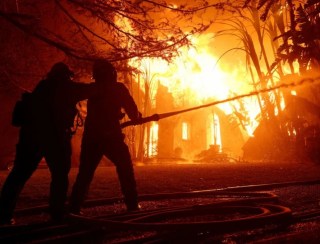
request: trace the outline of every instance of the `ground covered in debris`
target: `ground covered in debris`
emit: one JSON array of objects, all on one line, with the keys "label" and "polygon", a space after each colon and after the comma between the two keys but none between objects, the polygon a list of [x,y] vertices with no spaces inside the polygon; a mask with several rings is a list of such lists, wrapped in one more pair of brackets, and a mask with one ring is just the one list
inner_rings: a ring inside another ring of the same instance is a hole
[{"label": "ground covered in debris", "polygon": [[[229,187],[250,185],[317,180],[320,180],[320,164],[309,162],[254,162],[210,163],[194,163],[186,161],[180,162],[170,161],[159,161],[146,164],[139,163],[135,163],[135,170],[139,193],[142,194],[152,194],[195,191],[200,190],[217,189]],[[47,203],[50,179],[50,175],[47,168],[39,168],[28,182],[22,192],[18,202],[18,208],[25,208],[41,205]],[[110,166],[104,166],[98,168],[90,189],[89,199],[120,197],[119,185],[114,167]],[[320,205],[320,192],[319,187],[313,188],[289,187],[291,188],[278,190],[280,197],[293,208],[299,210],[299,204],[308,204],[310,196],[317,199],[311,202]],[[298,225],[291,227],[294,233],[300,232],[305,232],[306,228],[312,231],[311,235],[320,230],[319,221],[315,221],[302,225]],[[77,168],[72,168],[70,175],[70,189],[77,173]],[[0,171],[0,185],[2,185],[9,171]],[[303,238],[307,238],[305,233]]]},{"label": "ground covered in debris", "polygon": [[[204,163],[194,164],[190,162],[180,162],[180,163],[161,161],[162,162],[146,164],[136,163],[135,170],[139,193],[142,194],[151,194],[167,192],[172,192],[189,191],[221,188],[235,186],[257,184],[276,183],[290,181],[296,181],[315,180],[320,179],[320,164],[309,162],[252,162],[224,163],[218,164],[212,163],[208,164]],[[34,206],[36,204],[45,204],[47,199],[49,189],[50,175],[47,168],[42,168],[37,170],[27,183],[21,195],[18,203],[18,207]],[[91,187],[89,198],[114,197],[120,196],[119,185],[114,167],[98,167],[93,181]],[[77,168],[73,168],[70,173],[70,189],[77,172]],[[2,185],[9,171],[0,171],[0,186]]]}]

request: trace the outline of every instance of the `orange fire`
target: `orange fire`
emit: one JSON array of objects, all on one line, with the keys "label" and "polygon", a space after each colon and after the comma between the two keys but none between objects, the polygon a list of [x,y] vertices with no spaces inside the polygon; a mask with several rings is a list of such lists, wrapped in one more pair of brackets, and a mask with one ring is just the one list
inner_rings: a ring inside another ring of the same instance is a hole
[{"label": "orange fire", "polygon": [[[155,91],[158,80],[163,85],[167,87],[169,91],[173,96],[178,106],[187,107],[202,105],[209,99],[220,100],[226,99],[234,94],[243,94],[251,91],[252,89],[250,82],[243,79],[246,75],[246,71],[244,65],[231,69],[218,60],[209,48],[210,35],[203,35],[199,37],[193,37],[191,41],[194,47],[190,48],[184,47],[179,50],[180,55],[169,63],[159,58],[153,58],[133,59],[129,64],[141,70],[142,74],[146,74],[154,83]],[[260,110],[256,98],[245,98],[243,101],[245,105],[246,112],[250,122],[245,125],[247,134],[251,136],[258,123],[255,118],[259,114]],[[234,112],[238,105],[234,102],[232,107],[229,102],[216,105],[228,115]],[[179,98],[183,96],[183,104],[179,103]],[[163,112],[171,112],[169,111],[160,111]]]}]

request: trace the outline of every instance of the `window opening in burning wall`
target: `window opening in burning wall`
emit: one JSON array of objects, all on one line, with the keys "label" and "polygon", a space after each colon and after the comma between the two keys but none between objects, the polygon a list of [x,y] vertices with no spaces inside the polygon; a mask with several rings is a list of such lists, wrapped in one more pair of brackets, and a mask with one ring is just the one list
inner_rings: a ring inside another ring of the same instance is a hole
[{"label": "window opening in burning wall", "polygon": [[158,123],[154,122],[151,123],[150,132],[150,138],[148,148],[148,155],[149,157],[153,157],[158,155],[158,131],[159,127]]},{"label": "window opening in burning wall", "polygon": [[182,140],[187,140],[191,139],[189,137],[189,128],[188,123],[184,122],[182,122]]},{"label": "window opening in burning wall", "polygon": [[212,117],[210,118],[211,122],[210,120],[209,138],[209,143],[208,148],[212,145],[219,146],[219,151],[221,151],[222,145],[221,138],[221,134],[220,123],[218,115],[214,113],[212,113]]}]

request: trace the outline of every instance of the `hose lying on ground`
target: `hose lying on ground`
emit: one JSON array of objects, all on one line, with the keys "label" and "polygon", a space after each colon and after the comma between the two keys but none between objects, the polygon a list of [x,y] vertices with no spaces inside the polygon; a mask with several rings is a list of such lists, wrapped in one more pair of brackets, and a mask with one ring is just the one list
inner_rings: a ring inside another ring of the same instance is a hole
[{"label": "hose lying on ground", "polygon": [[[269,226],[287,226],[306,217],[319,217],[320,212],[300,215],[294,215],[290,208],[279,205],[278,198],[275,194],[268,192],[254,192],[258,191],[298,185],[309,185],[320,184],[320,180],[312,181],[276,183],[222,188],[196,191],[142,195],[140,197],[141,204],[148,206],[145,202],[150,201],[159,202],[162,204],[154,204],[153,208],[135,212],[124,212],[102,215],[99,209],[97,216],[83,216],[71,215],[68,221],[62,225],[55,225],[43,223],[39,223],[21,226],[0,228],[0,242],[4,240],[25,240],[33,238],[37,235],[50,239],[47,235],[54,234],[53,240],[59,240],[85,236],[90,236],[90,233],[98,233],[102,235],[108,235],[124,231],[136,231],[151,232],[162,233],[162,231],[175,235],[178,233],[207,232],[220,234]],[[106,198],[104,199],[95,199],[86,202],[86,207],[104,206],[113,208],[114,204],[122,204],[122,198]],[[47,206],[38,207],[18,210],[17,214],[23,215],[38,214],[46,210]],[[189,204],[194,202],[194,199],[199,200],[200,204]],[[162,202],[168,203],[170,199],[172,200],[166,208]],[[178,206],[179,200],[184,205]],[[1,234],[5,234],[4,238]]]}]

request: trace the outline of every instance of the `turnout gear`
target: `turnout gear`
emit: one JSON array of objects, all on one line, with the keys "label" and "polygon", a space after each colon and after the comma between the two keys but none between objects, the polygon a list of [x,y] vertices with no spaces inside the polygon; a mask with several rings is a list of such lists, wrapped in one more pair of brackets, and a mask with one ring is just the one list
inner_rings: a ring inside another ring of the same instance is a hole
[{"label": "turnout gear", "polygon": [[74,82],[69,79],[72,73],[64,63],[58,63],[53,66],[46,79],[42,80],[32,92],[28,106],[28,121],[21,124],[19,139],[16,149],[16,155],[12,169],[3,185],[0,198],[0,220],[3,222],[9,222],[12,218],[17,199],[26,182],[37,168],[40,161],[44,157],[49,168],[51,175],[49,202],[49,210],[53,220],[58,220],[62,218],[64,214],[64,208],[68,187],[68,175],[71,164],[71,139],[70,128],[73,124],[76,111],[76,103],[95,94],[97,89],[95,84],[86,84]]},{"label": "turnout gear", "polygon": [[113,80],[115,75],[113,66],[106,61],[97,61],[93,67],[93,75],[98,83],[104,83],[105,85],[103,92],[103,96],[98,96],[88,99],[87,106],[87,115],[84,127],[84,132],[82,140],[79,170],[75,183],[73,187],[70,202],[71,208],[71,212],[79,212],[84,201],[96,169],[102,157],[105,156],[111,160],[115,165],[124,199],[128,210],[136,210],[139,208],[134,171],[130,154],[128,147],[125,143],[119,120],[121,116],[121,108],[127,113],[130,119],[136,120],[141,116],[134,101],[127,88],[123,84]]}]

